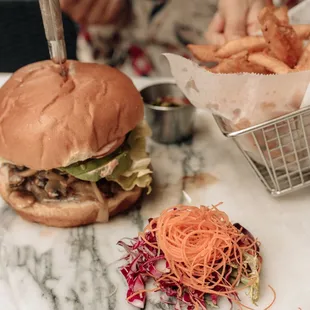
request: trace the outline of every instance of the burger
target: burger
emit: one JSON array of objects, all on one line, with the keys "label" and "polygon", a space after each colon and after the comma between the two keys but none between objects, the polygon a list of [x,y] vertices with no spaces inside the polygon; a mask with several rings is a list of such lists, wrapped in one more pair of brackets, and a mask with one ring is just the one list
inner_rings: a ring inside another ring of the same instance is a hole
[{"label": "burger", "polygon": [[28,65],[16,71],[0,90],[0,193],[4,200],[21,216],[27,220],[57,227],[72,227],[98,222],[107,222],[110,217],[131,207],[138,201],[143,192],[151,192],[151,180],[150,159],[146,151],[146,137],[152,133],[143,119],[144,114],[142,98],[130,79],[118,70],[105,65],[89,64],[73,61],[67,63],[68,75],[66,79],[60,75],[60,68],[49,60]]}]

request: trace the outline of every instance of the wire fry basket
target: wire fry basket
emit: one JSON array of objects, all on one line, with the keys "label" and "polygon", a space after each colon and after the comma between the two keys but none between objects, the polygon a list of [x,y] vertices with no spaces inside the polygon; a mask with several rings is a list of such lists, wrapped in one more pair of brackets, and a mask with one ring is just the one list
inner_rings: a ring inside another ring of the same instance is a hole
[{"label": "wire fry basket", "polygon": [[305,187],[310,185],[310,107],[307,107],[281,117],[238,131],[232,131],[222,118],[215,116],[214,117],[223,134],[227,137],[233,139],[261,181],[265,186],[272,196],[280,196]]}]

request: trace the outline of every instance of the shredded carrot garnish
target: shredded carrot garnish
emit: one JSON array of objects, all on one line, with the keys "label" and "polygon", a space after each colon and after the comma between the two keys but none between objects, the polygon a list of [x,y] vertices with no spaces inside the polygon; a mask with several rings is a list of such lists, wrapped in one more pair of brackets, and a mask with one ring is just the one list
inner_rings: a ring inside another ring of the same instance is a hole
[{"label": "shredded carrot garnish", "polygon": [[272,301],[270,305],[266,308],[263,310],[267,310],[271,308],[275,302],[276,298],[276,292],[272,286],[271,288],[270,284],[268,287],[272,290],[274,296]]},{"label": "shredded carrot garnish", "polygon": [[[259,243],[243,232],[231,223],[226,213],[217,209],[217,205],[210,208],[202,206],[200,208],[187,206],[179,206],[168,209],[162,213],[159,217],[152,220],[140,236],[143,240],[151,246],[154,246],[146,240],[145,234],[153,232],[156,236],[158,247],[164,254],[165,258],[169,264],[170,273],[163,276],[175,283],[182,283],[182,285],[206,294],[214,294],[220,296],[226,297],[233,302],[240,304],[236,297],[236,293],[240,290],[252,286],[258,279],[262,261],[258,253]],[[245,262],[245,255],[248,254],[257,258],[257,273],[254,275]],[[237,273],[233,282],[229,281],[227,275],[233,266],[237,266]],[[246,279],[247,283],[240,288],[236,286],[241,282],[241,278]],[[159,282],[163,279],[160,278],[155,281]]]},{"label": "shredded carrot garnish", "polygon": [[[145,232],[150,231],[155,231],[159,247],[163,251],[171,269],[171,274],[175,275],[179,281],[182,280],[182,284],[205,293],[227,296],[236,292],[236,288],[224,278],[228,267],[236,264],[240,267],[236,278],[235,283],[239,283],[241,279],[241,275],[247,275],[250,282],[255,281],[243,265],[244,256],[244,252],[257,251],[257,241],[251,239],[239,231],[229,220],[228,216],[223,212],[218,210],[215,206],[211,208],[203,207],[199,208],[195,207],[181,206],[181,207],[169,209],[163,212],[159,217],[155,219],[146,227]],[[260,260],[257,265],[260,267]],[[223,291],[219,292],[220,287]],[[155,230],[151,228],[156,226]]]}]

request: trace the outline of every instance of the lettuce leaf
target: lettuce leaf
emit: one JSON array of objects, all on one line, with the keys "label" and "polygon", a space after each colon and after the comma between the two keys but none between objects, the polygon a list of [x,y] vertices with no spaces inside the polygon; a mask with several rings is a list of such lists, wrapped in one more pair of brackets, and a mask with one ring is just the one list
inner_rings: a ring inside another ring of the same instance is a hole
[{"label": "lettuce leaf", "polygon": [[[259,274],[258,269],[258,262],[259,258],[255,255],[256,256],[251,255],[248,253],[244,253],[244,259],[245,257],[244,264],[246,265],[250,268],[251,272],[250,274],[251,278],[251,280],[254,279],[256,279],[250,288],[250,296],[252,300],[253,304],[257,305],[256,304],[259,298],[260,284]],[[241,279],[241,282],[245,281],[243,280],[245,279]]]},{"label": "lettuce leaf", "polygon": [[129,135],[127,141],[129,148],[129,156],[132,161],[131,167],[118,176],[112,175],[106,176],[107,180],[116,182],[125,190],[130,191],[136,186],[143,188],[147,188],[149,194],[151,191],[151,186],[152,178],[151,176],[152,172],[149,167],[151,160],[146,151],[146,137],[151,136],[152,132],[148,125],[143,120]]},{"label": "lettuce leaf", "polygon": [[151,189],[150,185],[152,180],[151,176],[152,172],[149,168],[151,160],[146,152],[146,137],[151,135],[151,130],[144,121],[142,123],[138,124],[136,128],[130,132],[124,144],[110,155],[97,159],[90,159],[83,162],[75,163],[67,167],[59,168],[59,170],[63,171],[79,179],[86,181],[96,182],[103,178],[118,183],[126,191],[132,190],[136,186],[143,188],[148,188],[148,193],[150,193]]},{"label": "lettuce leaf", "polygon": [[59,170],[63,171],[79,179],[86,181],[96,182],[108,175],[113,175],[116,177],[120,175],[125,171],[131,166],[132,162],[129,155],[129,151],[124,149],[124,147],[119,149],[111,154],[102,158],[96,159],[92,159],[85,161],[81,163],[76,163],[64,168],[59,168]]},{"label": "lettuce leaf", "polygon": [[[255,255],[252,255],[246,252],[243,255],[244,258],[243,265],[251,270],[250,274],[246,276],[242,275],[241,274],[240,282],[235,285],[238,286],[241,284],[248,285],[250,281],[253,282],[249,289],[249,294],[251,298],[253,304],[257,305],[257,301],[259,300],[260,286],[260,281],[259,274],[258,270],[259,256]],[[230,281],[232,282],[236,280],[238,273],[238,266],[233,264],[233,266],[231,266],[235,269],[233,270],[230,276]]]}]

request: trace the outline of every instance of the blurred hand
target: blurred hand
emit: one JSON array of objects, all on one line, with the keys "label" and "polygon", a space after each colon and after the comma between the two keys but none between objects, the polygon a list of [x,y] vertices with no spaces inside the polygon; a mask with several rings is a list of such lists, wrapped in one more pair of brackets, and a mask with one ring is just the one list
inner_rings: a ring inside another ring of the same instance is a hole
[{"label": "blurred hand", "polygon": [[208,30],[205,35],[209,44],[222,45],[228,40],[233,40],[248,35],[252,35],[260,29],[259,23],[257,18],[260,11],[266,4],[266,0],[218,0],[218,10],[209,26]]},{"label": "blurred hand", "polygon": [[69,15],[74,21],[81,24],[92,25],[100,24],[103,25],[108,24],[112,24],[116,21],[122,10],[125,0],[60,0],[61,7],[63,11]]}]

